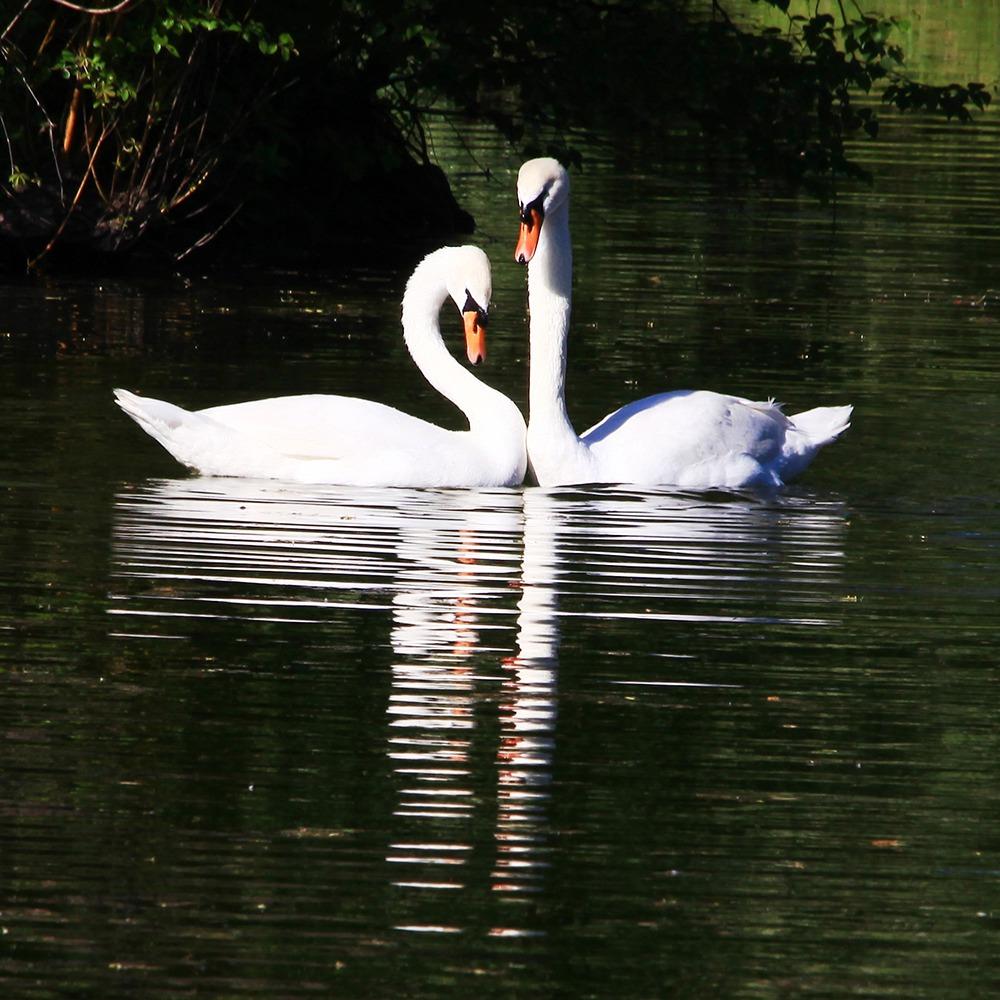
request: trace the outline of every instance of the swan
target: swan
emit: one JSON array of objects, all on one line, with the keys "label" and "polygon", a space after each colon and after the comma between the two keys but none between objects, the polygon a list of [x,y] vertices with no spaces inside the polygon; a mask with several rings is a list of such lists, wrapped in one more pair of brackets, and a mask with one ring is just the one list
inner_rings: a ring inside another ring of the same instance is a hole
[{"label": "swan", "polygon": [[449,296],[464,316],[468,360],[474,365],[485,359],[485,326],[491,294],[491,268],[485,252],[473,246],[441,248],[423,258],[407,283],[402,305],[402,324],[407,350],[430,384],[463,411],[470,425],[467,431],[447,430],[389,406],[364,399],[331,395],[297,395],[264,399],[191,411],[161,400],[141,397],[121,389],[114,390],[117,404],[181,463],[205,475],[280,479],[298,483],[422,487],[487,487],[520,485],[526,470],[525,422],[513,401],[480,381],[450,354],[440,334],[438,312]]},{"label": "swan", "polygon": [[527,443],[530,467],[541,487],[603,482],[707,488],[779,487],[805,469],[822,446],[834,440],[848,428],[853,406],[824,406],[787,417],[775,401],[758,402],[705,390],[678,390],[650,396],[621,407],[579,437],[573,429],[565,404],[567,342],[571,305],[572,259],[569,225],[569,179],[566,170],[553,158],[527,160],[520,169],[516,186],[521,220],[514,260],[528,267],[530,365]]}]

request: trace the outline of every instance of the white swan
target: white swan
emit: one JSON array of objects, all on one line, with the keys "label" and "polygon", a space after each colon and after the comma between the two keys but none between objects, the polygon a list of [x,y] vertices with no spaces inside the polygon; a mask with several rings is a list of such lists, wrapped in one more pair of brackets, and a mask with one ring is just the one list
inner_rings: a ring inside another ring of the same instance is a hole
[{"label": "white swan", "polygon": [[787,418],[775,402],[757,402],[709,391],[678,390],[647,397],[614,411],[580,437],[574,432],[565,405],[566,352],[571,302],[572,261],[568,214],[569,178],[564,168],[555,159],[539,158],[522,164],[516,186],[522,222],[514,260],[527,265],[530,320],[530,375],[528,441],[529,464],[541,486],[605,482],[692,487],[780,486],[807,467],[820,447],[836,439],[849,425],[852,406],[818,407]]},{"label": "white swan", "polygon": [[117,388],[114,393],[121,408],[183,464],[207,475],[282,479],[299,483],[373,486],[446,487],[517,486],[526,472],[525,422],[513,401],[480,381],[450,354],[441,337],[437,314],[449,295],[464,314],[468,359],[475,365],[485,357],[485,324],[491,293],[491,272],[488,257],[476,247],[445,247],[430,254],[417,266],[406,287],[402,307],[403,336],[412,357],[430,384],[463,411],[469,422],[469,431],[449,431],[381,403],[343,396],[303,395],[263,399],[191,412],[167,402],[141,397]]}]

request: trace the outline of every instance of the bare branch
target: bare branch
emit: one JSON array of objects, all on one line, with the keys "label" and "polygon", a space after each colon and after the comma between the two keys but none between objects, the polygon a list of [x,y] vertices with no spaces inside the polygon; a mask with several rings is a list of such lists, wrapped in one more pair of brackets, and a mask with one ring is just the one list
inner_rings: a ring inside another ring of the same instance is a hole
[{"label": "bare branch", "polygon": [[33,270],[42,259],[49,254],[61,237],[81,198],[99,151],[105,140],[111,133],[111,128],[106,128],[102,133],[95,146],[87,168],[84,173],[70,206],[62,222],[43,250],[34,258],[28,262],[27,267],[29,271]]},{"label": "bare branch", "polygon": [[31,97],[38,109],[45,118],[48,127],[54,129],[55,125],[44,107],[32,88],[27,78],[21,68],[15,64],[11,64],[19,77],[25,89]]},{"label": "bare branch", "polygon": [[123,10],[135,1],[133,0],[122,0],[114,6],[106,8],[91,8],[82,6],[75,3],[70,0],[51,0],[49,1],[78,13],[96,16],[117,13]]},{"label": "bare branch", "polygon": [[20,17],[24,14],[34,1],[35,0],[26,0],[22,7],[14,16],[7,26],[0,35],[0,42],[3,41],[15,26]]},{"label": "bare branch", "polygon": [[12,176],[16,167],[14,160],[12,144],[2,115],[0,115],[0,127],[2,127],[8,149],[11,172]]},{"label": "bare branch", "polygon": [[176,255],[174,259],[178,262],[182,260],[195,250],[200,248],[206,245],[218,235],[231,221],[243,207],[243,201],[213,230],[204,234],[192,245],[182,252]]}]

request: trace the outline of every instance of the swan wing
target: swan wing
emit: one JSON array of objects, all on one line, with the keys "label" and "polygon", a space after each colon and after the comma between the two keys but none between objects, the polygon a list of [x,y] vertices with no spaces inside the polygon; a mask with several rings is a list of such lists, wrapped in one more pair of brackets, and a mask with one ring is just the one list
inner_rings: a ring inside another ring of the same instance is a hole
[{"label": "swan wing", "polygon": [[604,418],[581,437],[597,461],[603,479],[648,485],[661,484],[701,487],[732,487],[779,483],[785,438],[793,424],[774,401],[758,402],[707,391],[682,390],[655,395],[630,403]]},{"label": "swan wing", "polygon": [[288,457],[312,460],[369,458],[376,453],[433,447],[451,433],[431,423],[381,403],[354,397],[330,395],[297,395],[264,399],[204,409],[197,412]]}]

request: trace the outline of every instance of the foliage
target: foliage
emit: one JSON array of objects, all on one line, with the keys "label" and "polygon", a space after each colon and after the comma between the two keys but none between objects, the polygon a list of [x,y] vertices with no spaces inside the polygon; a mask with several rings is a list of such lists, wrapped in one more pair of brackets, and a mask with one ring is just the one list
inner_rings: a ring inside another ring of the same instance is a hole
[{"label": "foliage", "polygon": [[906,23],[861,12],[849,15],[841,3],[810,3],[810,16],[789,13],[789,0],[754,0],[787,13],[787,28],[752,29],[737,25],[720,1],[711,3],[710,16],[698,18],[695,6],[676,0],[549,0],[542,13],[536,4],[518,0],[476,8],[450,0],[434,4],[408,3],[392,36],[398,47],[389,60],[396,68],[385,90],[397,116],[410,125],[442,100],[468,117],[487,118],[528,152],[546,151],[576,161],[580,132],[632,143],[663,134],[679,122],[694,121],[710,140],[744,152],[747,165],[760,177],[779,178],[826,196],[838,176],[867,176],[846,150],[847,141],[857,135],[878,136],[879,122],[876,104],[862,99],[884,87],[884,98],[898,107],[936,110],[965,121],[972,107],[983,109],[991,97],[982,84],[932,86],[912,81],[903,73],[903,50],[891,40]]},{"label": "foliage", "polygon": [[[837,176],[864,177],[868,175],[845,153],[845,141],[860,131],[875,139],[880,129],[876,108],[856,102],[857,95],[868,95],[883,85],[882,100],[902,110],[917,109],[942,112],[963,121],[971,121],[970,106],[983,110],[991,99],[983,84],[934,86],[909,79],[904,72],[904,51],[890,39],[908,26],[904,20],[865,14],[855,3],[855,14],[849,17],[841,0],[827,5],[836,13],[822,10],[823,4],[816,3],[810,16],[791,13],[789,0],[753,0],[786,12],[788,23],[787,32],[769,29],[750,45],[757,48],[755,62],[769,69],[769,77],[781,86],[772,89],[772,101],[776,107],[783,102],[777,121],[794,124],[790,130],[778,129],[762,136],[764,147],[774,154],[788,177],[826,195]],[[805,126],[800,132],[795,123]]]},{"label": "foliage", "polygon": [[67,1],[26,0],[0,37],[0,125],[6,140],[9,168],[4,192],[12,205],[3,215],[4,230],[20,237],[37,262],[61,242],[78,240],[112,250],[127,247],[158,222],[183,210],[202,213],[207,205],[197,200],[232,140],[268,88],[272,73],[260,64],[272,56],[286,62],[294,51],[290,34],[272,35],[250,15],[251,4],[225,4],[220,0],[124,0],[89,8]]},{"label": "foliage", "polygon": [[752,29],[737,24],[718,0],[497,0],[487,5],[458,0],[311,0],[294,5],[271,0],[93,0],[20,0],[22,6],[0,35],[0,125],[8,161],[0,183],[8,205],[0,211],[0,236],[17,237],[36,260],[63,244],[125,249],[169,219],[200,246],[247,200],[246,227],[287,244],[315,245],[337,229],[356,233],[375,222],[444,231],[464,225],[442,177],[430,171],[425,127],[431,115],[448,115],[460,130],[468,120],[490,121],[527,155],[545,152],[578,162],[581,137],[606,139],[648,154],[677,123],[694,122],[713,145],[742,152],[749,172],[828,195],[837,178],[866,176],[848,152],[850,139],[879,132],[877,92],[899,109],[930,110],[964,122],[991,97],[979,83],[932,86],[905,76],[901,47],[893,42],[903,23],[819,0],[797,15],[786,0],[753,0],[785,13],[785,28]]}]

